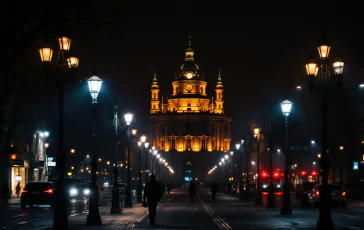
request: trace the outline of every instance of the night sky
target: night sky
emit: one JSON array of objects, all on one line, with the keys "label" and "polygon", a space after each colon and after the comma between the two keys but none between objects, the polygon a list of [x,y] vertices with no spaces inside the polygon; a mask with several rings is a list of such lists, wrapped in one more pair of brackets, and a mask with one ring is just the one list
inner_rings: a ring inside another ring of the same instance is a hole
[{"label": "night sky", "polygon": [[[89,20],[90,25],[104,20],[123,23],[89,30],[79,27],[74,29],[76,36],[71,46],[72,52],[80,57],[79,79],[68,86],[66,93],[66,148],[75,148],[85,153],[89,151],[90,135],[91,100],[85,82],[78,82],[91,76],[93,69],[97,68],[98,75],[105,81],[99,97],[99,117],[112,118],[113,104],[117,98],[121,112],[130,111],[135,114],[135,125],[141,133],[148,133],[148,117],[150,105],[150,87],[154,71],[156,69],[162,96],[167,97],[171,92],[174,74],[184,61],[189,32],[191,29],[192,45],[195,51],[195,59],[205,74],[205,78],[208,83],[208,94],[215,97],[214,90],[218,69],[221,69],[225,90],[225,114],[233,119],[233,128],[232,133],[234,142],[247,129],[248,121],[255,120],[263,124],[269,118],[273,119],[280,140],[282,136],[283,118],[279,110],[279,103],[286,97],[295,103],[290,122],[292,141],[299,143],[314,138],[319,140],[319,106],[317,98],[309,94],[304,66],[311,51],[317,56],[316,47],[325,31],[331,42],[333,58],[339,51],[345,59],[344,81],[342,97],[336,96],[332,103],[330,119],[337,135],[332,137],[334,141],[344,137],[356,125],[350,118],[355,112],[355,108],[349,106],[358,95],[355,87],[362,79],[364,58],[362,40],[362,21],[344,18],[352,9],[335,3],[327,6],[305,1],[296,2],[292,5],[274,2],[267,5],[261,1],[250,3],[241,2],[240,5],[218,2],[218,4],[181,1],[164,4],[152,1],[146,4],[138,3],[110,1],[95,1],[87,6],[87,11],[93,13]],[[37,115],[42,104],[42,89],[46,88],[37,49],[43,41],[39,40],[28,50],[24,57],[18,60],[16,70],[19,89],[22,93],[22,101],[19,128],[26,123],[33,111],[32,107],[38,107]],[[57,122],[55,84],[48,85],[49,95],[48,125],[54,133],[54,143],[56,143]],[[111,123],[100,119],[97,132],[105,144],[99,147],[107,155],[112,155],[113,147],[109,142],[112,135]],[[302,86],[301,92],[296,90],[297,84]],[[341,142],[351,142],[349,137]],[[337,119],[342,119],[339,125]]]}]

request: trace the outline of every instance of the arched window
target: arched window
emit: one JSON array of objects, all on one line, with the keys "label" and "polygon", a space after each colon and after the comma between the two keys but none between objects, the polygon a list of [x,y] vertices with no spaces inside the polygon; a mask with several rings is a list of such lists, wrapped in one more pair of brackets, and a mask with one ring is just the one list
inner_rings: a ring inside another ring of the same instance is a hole
[{"label": "arched window", "polygon": [[176,93],[179,93],[179,87],[176,87]]},{"label": "arched window", "polygon": [[218,97],[219,98],[221,98],[221,94],[219,92]]},{"label": "arched window", "polygon": [[156,105],[153,105],[153,109],[156,109]]},{"label": "arched window", "polygon": [[200,87],[200,93],[203,93],[203,87]]},{"label": "arched window", "polygon": [[153,97],[154,100],[156,98],[156,94],[154,92]]},{"label": "arched window", "polygon": [[192,104],[188,103],[188,107],[192,106],[190,105]]}]

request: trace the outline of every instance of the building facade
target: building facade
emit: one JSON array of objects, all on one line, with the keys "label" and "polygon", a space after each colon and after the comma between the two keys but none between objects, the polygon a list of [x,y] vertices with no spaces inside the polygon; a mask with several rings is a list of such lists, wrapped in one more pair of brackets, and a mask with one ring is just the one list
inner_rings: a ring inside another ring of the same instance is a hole
[{"label": "building facade", "polygon": [[215,96],[210,98],[207,93],[207,83],[203,74],[199,66],[195,63],[194,52],[191,45],[191,38],[189,38],[188,46],[185,52],[185,61],[180,67],[174,77],[172,84],[172,93],[168,98],[161,97],[157,74],[155,71],[150,91],[151,91],[150,110],[150,122],[151,144],[158,149],[174,169],[176,176],[183,181],[187,181],[192,178],[198,180],[202,180],[207,177],[209,168],[218,161],[220,155],[223,156],[225,152],[229,151],[231,138],[230,129],[231,118],[224,115],[224,87],[220,70],[217,75],[217,82],[215,88]]}]

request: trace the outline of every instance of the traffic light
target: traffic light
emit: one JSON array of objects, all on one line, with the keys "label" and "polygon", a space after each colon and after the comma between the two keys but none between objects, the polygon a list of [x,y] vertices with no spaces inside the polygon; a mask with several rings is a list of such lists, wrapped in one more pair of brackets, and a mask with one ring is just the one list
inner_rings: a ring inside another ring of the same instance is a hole
[{"label": "traffic light", "polygon": [[17,154],[13,153],[12,155],[11,153],[11,158],[12,160],[16,160],[17,156]]},{"label": "traffic light", "polygon": [[263,177],[267,177],[269,175],[267,173],[263,171],[262,174]]},{"label": "traffic light", "polygon": [[312,173],[312,176],[316,176],[318,173],[316,171],[312,171],[311,175]]},{"label": "traffic light", "polygon": [[279,173],[278,172],[274,172],[273,177],[279,177]]},{"label": "traffic light", "polygon": [[302,171],[299,173],[303,176],[306,175],[306,171]]}]

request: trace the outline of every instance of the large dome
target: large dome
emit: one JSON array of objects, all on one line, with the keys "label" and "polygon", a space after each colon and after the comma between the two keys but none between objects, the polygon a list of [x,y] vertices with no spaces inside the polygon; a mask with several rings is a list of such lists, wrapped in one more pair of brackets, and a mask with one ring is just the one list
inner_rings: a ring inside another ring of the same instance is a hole
[{"label": "large dome", "polygon": [[189,41],[188,46],[185,52],[186,56],[184,64],[181,65],[179,69],[175,75],[175,80],[204,80],[204,76],[201,70],[198,65],[194,62],[194,51],[191,46],[191,37],[189,37]]}]

